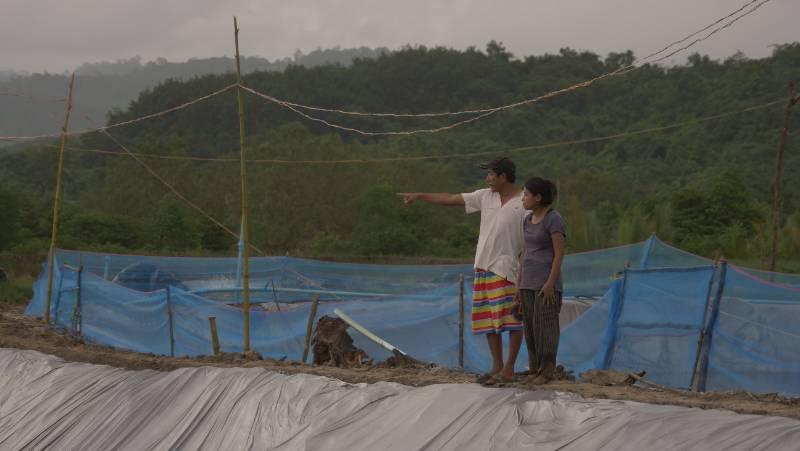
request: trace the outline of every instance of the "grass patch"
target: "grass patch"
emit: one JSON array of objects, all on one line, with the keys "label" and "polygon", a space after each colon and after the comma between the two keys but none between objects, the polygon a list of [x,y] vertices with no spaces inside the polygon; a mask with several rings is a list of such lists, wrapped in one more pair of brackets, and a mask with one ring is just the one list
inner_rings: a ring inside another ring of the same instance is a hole
[{"label": "grass patch", "polygon": [[20,278],[18,279],[11,279],[0,282],[0,303],[9,304],[25,304],[32,298],[33,294],[32,286],[34,282],[34,278]]},{"label": "grass patch", "polygon": [[[776,264],[776,271],[786,273],[796,274],[800,275],[800,260],[777,259]],[[737,265],[762,270],[768,270],[768,263],[765,261],[757,259],[749,259],[744,258],[740,259],[730,259],[731,262]]]}]

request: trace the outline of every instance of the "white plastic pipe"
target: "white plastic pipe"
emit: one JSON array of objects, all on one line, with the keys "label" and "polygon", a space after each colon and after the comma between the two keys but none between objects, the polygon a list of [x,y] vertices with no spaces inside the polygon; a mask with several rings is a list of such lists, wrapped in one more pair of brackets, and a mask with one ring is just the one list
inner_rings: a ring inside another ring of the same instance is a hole
[{"label": "white plastic pipe", "polygon": [[334,312],[339,318],[371,340],[388,351],[394,353],[395,351],[405,356],[407,354],[384,340],[379,337],[365,328],[339,309],[335,307]]}]

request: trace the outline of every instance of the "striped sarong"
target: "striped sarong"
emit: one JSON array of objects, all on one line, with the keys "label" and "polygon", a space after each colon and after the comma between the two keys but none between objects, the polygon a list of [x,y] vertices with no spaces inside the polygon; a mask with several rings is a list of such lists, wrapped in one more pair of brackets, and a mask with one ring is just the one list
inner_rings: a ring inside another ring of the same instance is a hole
[{"label": "striped sarong", "polygon": [[474,274],[472,316],[472,330],[474,334],[493,333],[499,333],[507,331],[523,330],[523,323],[515,318],[512,311],[513,298],[516,291],[515,284],[489,271],[476,268]]}]

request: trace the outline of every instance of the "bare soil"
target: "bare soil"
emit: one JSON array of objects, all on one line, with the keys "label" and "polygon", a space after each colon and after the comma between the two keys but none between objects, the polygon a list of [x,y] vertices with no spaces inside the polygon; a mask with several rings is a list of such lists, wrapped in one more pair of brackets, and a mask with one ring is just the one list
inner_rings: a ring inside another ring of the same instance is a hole
[{"label": "bare soil", "polygon": [[[448,383],[474,383],[476,375],[444,368],[419,365],[395,365],[379,364],[348,368],[303,364],[299,362],[262,359],[252,354],[226,353],[219,357],[175,358],[137,353],[87,343],[62,331],[47,327],[41,320],[23,316],[24,306],[0,303],[0,347],[33,350],[57,356],[68,361],[107,365],[134,370],[146,369],[164,371],[185,367],[213,366],[218,367],[256,367],[287,374],[306,373],[334,378],[351,383],[373,383],[385,381],[414,386]],[[740,413],[782,416],[800,419],[800,400],[785,399],[775,394],[756,395],[746,392],[716,392],[696,393],[677,390],[664,390],[636,385],[610,386],[563,380],[553,381],[545,385],[535,386],[524,380],[505,384],[500,386],[528,389],[543,389],[575,393],[588,398],[599,398],[710,409],[725,409]]]}]

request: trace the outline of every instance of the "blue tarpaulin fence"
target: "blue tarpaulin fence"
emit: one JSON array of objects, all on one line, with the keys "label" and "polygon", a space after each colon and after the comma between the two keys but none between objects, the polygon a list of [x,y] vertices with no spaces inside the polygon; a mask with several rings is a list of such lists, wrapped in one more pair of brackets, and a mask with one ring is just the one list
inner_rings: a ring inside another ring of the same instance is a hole
[{"label": "blue tarpaulin fence", "polygon": [[800,297],[800,287],[780,284],[759,278],[744,269],[723,263],[715,266],[625,270],[621,278],[614,281],[605,295],[563,332],[559,352],[559,362],[578,373],[593,368],[633,371],[646,370],[651,381],[672,387],[713,391],[742,389],[757,392],[778,392],[793,396],[800,394]]},{"label": "blue tarpaulin fence", "polygon": [[[577,373],[590,368],[645,369],[652,380],[670,386],[688,388],[693,383],[708,390],[743,389],[758,392],[800,393],[800,275],[770,273],[722,265],[667,245],[654,236],[641,243],[566,256],[563,268],[566,298],[590,297],[598,299],[591,308],[562,332],[558,361]],[[243,343],[237,258],[194,258],[99,254],[58,250],[50,315],[57,326],[80,331],[87,340],[110,346],[161,355],[195,356],[211,354],[208,317],[216,317],[222,351],[241,352]],[[266,357],[300,359],[311,296],[320,296],[319,316],[332,315],[336,306],[384,339],[420,359],[451,367],[458,366],[459,276],[466,275],[465,299],[471,299],[471,265],[369,265],[318,261],[288,257],[256,257],[250,259],[251,302],[257,306],[279,304],[281,311],[257,309],[251,311],[251,347]],[[465,333],[464,367],[472,372],[486,370],[490,361],[484,337]],[[44,314],[47,276],[44,272],[34,285],[34,295],[25,312],[30,315]],[[354,333],[355,344],[377,359],[388,357],[387,352]],[[470,310],[467,304],[464,320],[468,331]],[[527,362],[524,350],[518,362]]]}]

